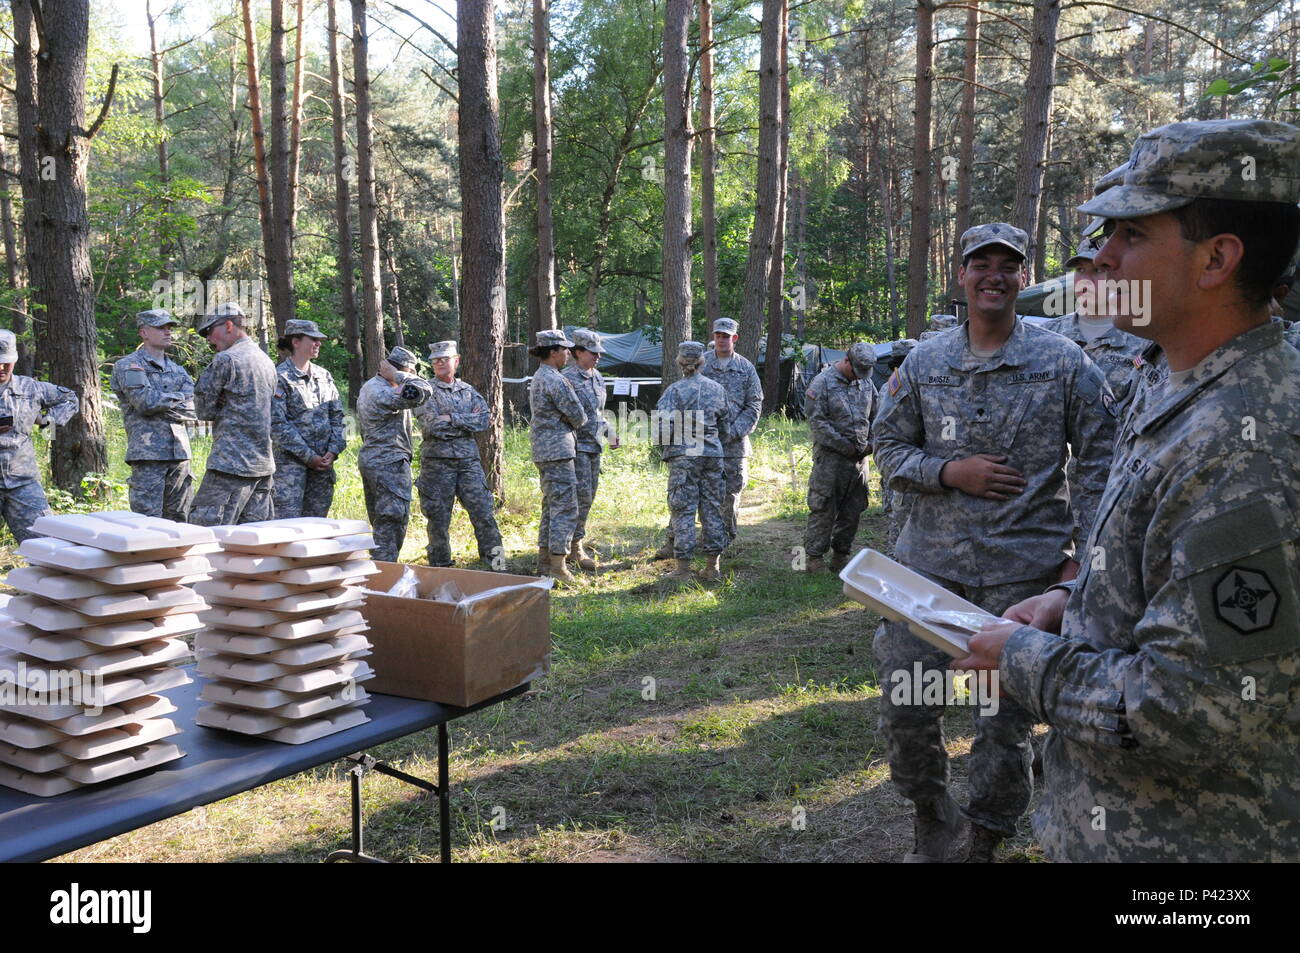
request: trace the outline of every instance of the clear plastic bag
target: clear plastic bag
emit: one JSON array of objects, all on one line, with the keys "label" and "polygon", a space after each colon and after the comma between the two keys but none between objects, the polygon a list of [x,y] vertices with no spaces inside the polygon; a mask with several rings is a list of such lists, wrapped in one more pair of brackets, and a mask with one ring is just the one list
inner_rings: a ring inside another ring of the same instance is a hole
[{"label": "clear plastic bag", "polygon": [[435,589],[430,595],[429,598],[434,601],[456,604],[462,601],[465,597],[465,593],[452,581],[448,581]]},{"label": "clear plastic bag", "polygon": [[399,580],[388,590],[387,595],[405,598],[418,598],[418,576],[411,567],[406,566]]}]

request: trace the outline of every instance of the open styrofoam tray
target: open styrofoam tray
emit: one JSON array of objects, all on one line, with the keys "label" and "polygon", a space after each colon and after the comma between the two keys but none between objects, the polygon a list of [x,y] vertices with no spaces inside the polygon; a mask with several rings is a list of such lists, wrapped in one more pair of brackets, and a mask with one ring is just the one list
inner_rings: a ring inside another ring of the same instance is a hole
[{"label": "open styrofoam tray", "polygon": [[199,615],[208,628],[236,631],[283,640],[293,640],[319,638],[337,631],[366,625],[365,617],[357,610],[349,608],[333,610],[326,614],[304,618],[287,618],[271,613],[239,607],[211,606]]},{"label": "open styrofoam tray", "polygon": [[94,514],[70,514],[41,516],[32,524],[32,533],[41,536],[49,536],[117,553],[135,553],[194,546],[213,541],[214,535],[211,529],[186,523],[180,523],[125,511],[110,511]]},{"label": "open styrofoam tray", "polygon": [[44,773],[30,772],[0,763],[0,785],[39,797],[47,797],[56,796],[76,789],[83,786],[78,782],[59,773]]},{"label": "open styrofoam tray", "polygon": [[274,581],[295,582],[295,579],[281,578],[276,574],[292,572],[296,570],[324,569],[332,572],[331,567],[351,562],[368,562],[369,550],[359,550],[351,552],[326,554],[321,556],[296,558],[281,556],[258,555],[235,552],[215,553],[207,557],[214,571],[230,575]]},{"label": "open styrofoam tray", "polygon": [[344,631],[334,636],[319,640],[282,641],[244,633],[227,633],[220,630],[207,630],[197,635],[195,646],[199,652],[251,658],[291,666],[326,663],[354,653],[371,649],[371,644],[362,634]]},{"label": "open styrofoam tray", "polygon": [[82,784],[96,783],[145,770],[180,758],[185,755],[175,743],[160,741],[114,754],[84,761],[75,762],[60,770],[60,774]]},{"label": "open styrofoam tray", "polygon": [[[46,631],[54,632],[104,626],[108,622],[118,623],[181,614],[192,614],[207,606],[186,587],[164,587],[137,594],[137,599],[91,604],[84,606],[96,612],[105,609],[117,610],[106,614],[92,614],[61,604],[44,601],[38,597],[25,595],[12,598],[5,610],[11,618]],[[158,599],[143,598],[146,593],[163,593]],[[91,600],[79,600],[84,605]],[[96,600],[109,597],[91,597]],[[136,607],[128,610],[127,605]]]},{"label": "open styrofoam tray", "polygon": [[270,625],[304,615],[321,613],[364,602],[364,595],[358,587],[335,587],[326,589],[261,600],[221,594],[208,590],[210,594],[204,597],[212,607],[218,605],[245,609],[250,613],[262,613],[263,622],[247,621],[244,625]]},{"label": "open styrofoam tray", "polygon": [[892,621],[901,622],[917,637],[957,658],[969,656],[969,636],[979,631],[982,623],[999,621],[995,616],[875,550],[863,549],[841,571],[845,595],[873,609]]},{"label": "open styrofoam tray", "polygon": [[316,558],[375,549],[374,539],[367,528],[366,532],[332,538],[308,539],[302,541],[267,544],[245,545],[228,542],[222,544],[224,551],[245,554],[286,557],[284,558]]},{"label": "open styrofoam tray", "polygon": [[371,653],[362,649],[330,664],[282,665],[253,658],[204,653],[199,653],[196,669],[201,675],[214,680],[229,680],[302,692],[319,690],[352,677],[352,673],[362,671],[354,667],[346,669],[346,677],[339,678],[340,671],[349,666],[366,666],[365,673],[370,671],[366,663],[353,661]]},{"label": "open styrofoam tray", "polygon": [[334,519],[314,517],[294,518],[247,523],[231,526],[217,526],[212,532],[223,545],[262,546],[355,535],[369,532],[370,526],[363,520]]},{"label": "open styrofoam tray", "polygon": [[199,696],[201,701],[236,707],[273,710],[278,714],[299,710],[291,706],[303,706],[314,703],[315,699],[328,696],[349,700],[358,700],[366,694],[355,684],[374,677],[373,671],[367,670],[365,674],[358,674],[321,689],[304,692],[291,691],[260,685],[221,681],[210,681],[204,684]]},{"label": "open styrofoam tray", "polygon": [[90,575],[102,581],[133,584],[133,580],[143,578],[146,582],[158,571],[150,567],[176,560],[198,560],[204,558],[202,554],[215,552],[221,547],[215,540],[197,545],[173,547],[141,553],[115,553],[95,547],[51,537],[35,537],[25,540],[18,548],[18,552],[30,563],[64,571]]},{"label": "open styrofoam tray", "polygon": [[92,626],[75,630],[72,634],[76,639],[99,646],[108,647],[117,647],[187,635],[203,630],[204,624],[195,612],[177,612],[159,618],[134,620]]}]

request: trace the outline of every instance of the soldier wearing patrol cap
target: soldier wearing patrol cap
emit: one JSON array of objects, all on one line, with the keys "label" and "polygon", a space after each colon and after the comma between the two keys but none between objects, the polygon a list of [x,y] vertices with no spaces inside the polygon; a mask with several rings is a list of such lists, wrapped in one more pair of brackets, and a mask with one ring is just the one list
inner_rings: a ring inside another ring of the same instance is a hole
[{"label": "soldier wearing patrol cap", "polygon": [[277,383],[272,402],[272,434],[275,460],[274,499],[276,518],[327,517],[332,502],[335,480],[334,464],[346,447],[343,406],[333,377],[326,369],[314,363],[325,336],[312,320],[293,319],[286,322],[285,332],[277,344],[290,355],[276,367]]},{"label": "soldier wearing patrol cap", "polygon": [[357,401],[357,417],[362,440],[358,463],[368,516],[376,544],[372,552],[376,560],[398,562],[409,521],[412,479],[410,466],[413,454],[410,431],[410,412],[429,399],[432,390],[430,384],[413,372],[418,362],[415,355],[404,347],[396,346],[378,366],[378,373],[361,387]]},{"label": "soldier wearing patrol cap", "polygon": [[0,330],[0,515],[19,544],[32,536],[31,525],[38,518],[51,512],[39,478],[39,470],[31,437],[32,427],[64,424],[76,414],[80,403],[76,393],[70,389],[12,373],[19,354],[15,335],[10,330]]},{"label": "soldier wearing patrol cap", "polygon": [[1035,817],[1035,831],[1048,857],[1057,861],[1294,861],[1300,854],[1299,720],[1295,717],[1300,656],[1300,443],[1300,353],[1282,344],[1282,327],[1269,316],[1270,289],[1300,235],[1300,127],[1262,120],[1213,120],[1165,125],[1138,138],[1122,185],[1082,205],[1081,211],[1106,218],[1109,236],[1096,261],[1116,279],[1149,282],[1150,309],[1143,324],[1119,313],[1116,324],[1161,344],[1171,372],[1162,389],[1149,391],[1146,407],[1133,407],[1088,546],[1091,554],[1074,584],[1022,602],[971,640],[972,655],[954,666],[999,669],[1001,689],[1051,728],[1044,749],[1046,788]]},{"label": "soldier wearing patrol cap", "polygon": [[732,406],[723,387],[698,372],[707,359],[704,344],[688,340],[679,345],[676,361],[684,376],[664,390],[656,407],[656,442],[662,459],[669,465],[668,494],[676,570],[667,578],[682,581],[691,580],[691,561],[696,548],[696,520],[698,515],[701,531],[699,542],[707,564],[700,577],[707,582],[721,579],[720,556],[730,541],[722,509],[724,489],[722,462]]},{"label": "soldier wearing patrol cap", "polygon": [[218,305],[197,322],[196,330],[218,352],[195,385],[196,417],[213,421],[213,440],[207,461],[207,470],[191,507],[190,522],[206,526],[238,524],[273,519],[272,477],[275,471],[271,435],[271,405],[276,383],[275,365],[244,330],[245,314],[238,304],[229,302]]},{"label": "soldier wearing patrol cap", "polygon": [[598,333],[588,329],[576,329],[571,336],[575,346],[570,350],[574,360],[560,372],[574,388],[587,416],[586,422],[576,434],[575,468],[577,481],[578,515],[569,556],[574,563],[584,570],[595,570],[595,555],[584,550],[587,518],[598,487],[602,454],[606,441],[612,449],[619,446],[618,438],[603,415],[606,400],[605,381],[596,366],[605,349]]},{"label": "soldier wearing patrol cap", "polygon": [[[713,325],[713,353],[707,356],[699,373],[721,385],[727,393],[729,404],[727,439],[723,443],[723,474],[724,482],[723,515],[728,535],[728,545],[736,539],[740,504],[740,495],[747,481],[749,455],[751,451],[750,435],[756,427],[762,409],[763,393],[759,377],[753,363],[735,351],[735,344],[739,337],[739,325],[731,318],[718,318]],[[654,555],[655,559],[672,558],[675,550],[670,526],[667,542]]]},{"label": "soldier wearing patrol cap", "polygon": [[578,517],[576,463],[577,434],[587,422],[586,412],[571,383],[561,372],[568,358],[568,349],[575,345],[562,330],[544,330],[537,333],[535,346],[531,352],[541,362],[530,383],[530,440],[533,460],[538,469],[542,497],[538,549],[538,572],[564,582],[575,581],[566,566]]},{"label": "soldier wearing patrol cap", "polygon": [[813,467],[809,478],[808,497],[809,516],[805,538],[806,568],[808,572],[824,571],[826,550],[832,550],[830,570],[838,572],[847,562],[851,544],[858,531],[861,514],[868,504],[865,462],[870,451],[870,433],[878,396],[870,377],[876,360],[870,344],[856,343],[850,346],[844,358],[821,371],[809,385],[805,409],[813,442]]},{"label": "soldier wearing patrol cap", "polygon": [[130,465],[130,505],[133,512],[180,522],[188,521],[192,497],[192,477],[189,465],[190,449],[187,425],[195,421],[194,384],[188,372],[165,355],[176,321],[167,310],[156,309],[137,312],[136,320],[142,342],[140,348],[116,361],[109,385],[119,401],[127,438],[126,462]]},{"label": "soldier wearing patrol cap", "polygon": [[[994,614],[1078,570],[1071,558],[1076,516],[1086,534],[1107,479],[1115,422],[1104,375],[1079,347],[1062,337],[1023,321],[1014,312],[1016,297],[1025,284],[1026,232],[1003,222],[970,228],[962,237],[963,261],[958,277],[968,300],[969,319],[958,328],[918,344],[887,382],[873,427],[876,462],[893,489],[910,497],[896,549],[897,560]],[[947,788],[948,768],[942,728],[943,704],[911,704],[912,693],[883,692],[880,718],[894,783],[916,805],[915,844],[906,861],[944,861],[963,824]],[[1012,834],[1032,795],[1030,732],[1034,717],[1015,701],[1002,700],[995,713],[978,712],[968,769],[970,798],[965,814],[973,824],[969,860],[990,861],[1000,840]],[[876,633],[874,649],[882,682],[913,678],[918,667],[943,672],[949,660],[944,653],[913,636],[902,623],[885,622]],[[1079,496],[1071,500],[1063,475],[1071,449],[1079,458]]]},{"label": "soldier wearing patrol cap", "polygon": [[421,470],[417,484],[428,531],[427,556],[429,566],[452,566],[449,530],[454,502],[459,498],[469,517],[476,536],[479,557],[495,569],[504,569],[504,550],[494,511],[495,505],[484,474],[475,435],[489,429],[491,411],[483,397],[470,384],[455,377],[460,361],[455,340],[446,340],[430,345],[429,358],[435,372],[431,397],[413,411],[422,431]]}]

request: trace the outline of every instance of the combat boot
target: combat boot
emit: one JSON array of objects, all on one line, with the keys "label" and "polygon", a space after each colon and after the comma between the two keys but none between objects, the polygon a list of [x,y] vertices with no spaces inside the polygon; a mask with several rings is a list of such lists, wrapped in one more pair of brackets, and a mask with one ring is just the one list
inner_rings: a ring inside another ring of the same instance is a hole
[{"label": "combat boot", "polygon": [[805,565],[805,571],[810,574],[819,573],[826,569],[826,564],[823,556],[814,556],[808,558]]},{"label": "combat boot", "polygon": [[1001,835],[978,824],[973,824],[968,855],[966,859],[966,863],[994,863],[998,847],[1003,839]]},{"label": "combat boot", "polygon": [[712,553],[706,555],[706,564],[705,568],[701,573],[701,579],[705,581],[716,581],[721,578],[720,561],[720,553]]},{"label": "combat boot", "polygon": [[674,581],[688,581],[692,580],[691,561],[688,557],[687,559],[678,558],[676,561],[676,567],[674,571],[668,574],[665,578]]},{"label": "combat boot", "polygon": [[829,568],[832,573],[838,574],[847,564],[849,560],[849,555],[845,553],[834,552],[831,557],[829,564]]},{"label": "combat boot", "polygon": [[915,802],[916,811],[914,823],[914,849],[904,856],[903,863],[946,863],[950,847],[959,838],[967,823],[958,806],[951,796],[944,794],[942,798],[931,802]]},{"label": "combat boot", "polygon": [[590,571],[594,571],[597,567],[595,560],[584,549],[582,540],[575,538],[572,542],[569,556],[580,569]]},{"label": "combat boot", "polygon": [[550,554],[550,576],[559,582],[570,583],[574,583],[576,580],[569,571],[566,562],[566,554]]},{"label": "combat boot", "polygon": [[548,547],[539,547],[538,552],[537,571],[537,575],[543,577],[550,575],[551,555]]},{"label": "combat boot", "polygon": [[652,556],[652,560],[664,560],[674,558],[675,554],[674,546],[672,537],[670,535],[666,540]]}]

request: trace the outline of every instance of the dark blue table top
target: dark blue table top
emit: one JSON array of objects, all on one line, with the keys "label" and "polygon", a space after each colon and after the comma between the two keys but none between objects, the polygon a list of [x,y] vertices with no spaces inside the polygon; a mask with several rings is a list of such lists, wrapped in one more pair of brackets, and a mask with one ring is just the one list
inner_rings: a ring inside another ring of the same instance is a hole
[{"label": "dark blue table top", "polygon": [[190,669],[194,682],[165,692],[178,711],[168,716],[183,729],[169,740],[179,745],[186,756],[143,774],[88,787],[50,798],[40,798],[0,786],[0,861],[37,861],[47,859],[341,758],[348,755],[448,721],[523,693],[528,683],[467,709],[376,693],[365,707],[370,722],[305,744],[290,745],[196,725],[193,720],[200,703],[197,697],[205,680]]}]

